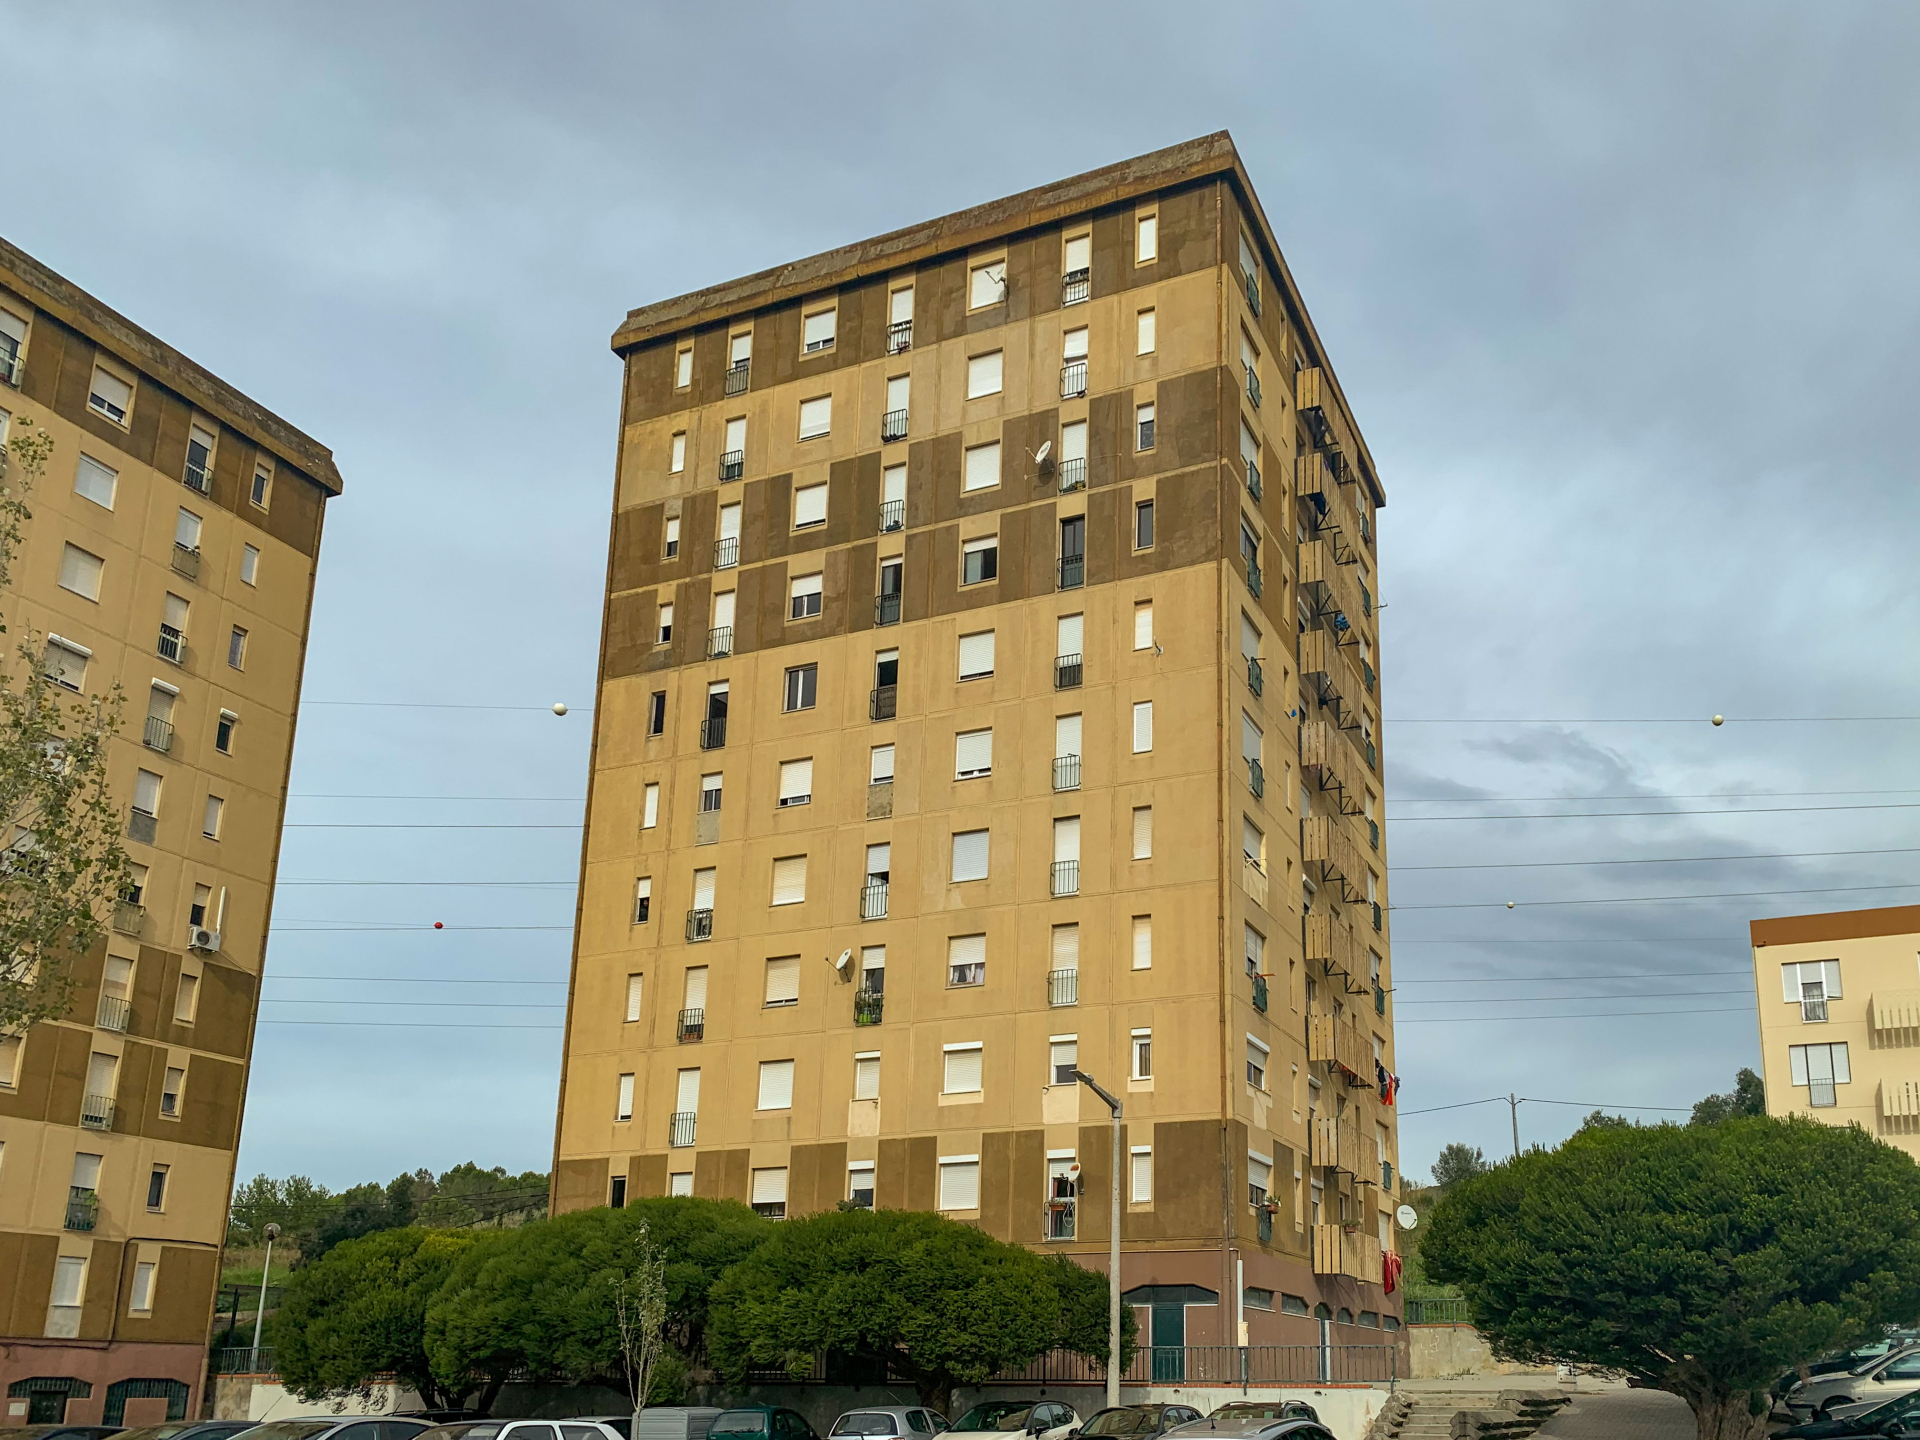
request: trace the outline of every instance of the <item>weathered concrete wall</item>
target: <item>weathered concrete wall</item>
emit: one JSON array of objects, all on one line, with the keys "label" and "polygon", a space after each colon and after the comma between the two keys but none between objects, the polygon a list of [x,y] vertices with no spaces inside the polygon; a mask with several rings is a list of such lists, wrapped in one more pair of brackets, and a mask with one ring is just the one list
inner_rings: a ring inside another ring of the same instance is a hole
[{"label": "weathered concrete wall", "polygon": [[1554,1374],[1554,1367],[1528,1366],[1495,1360],[1488,1344],[1472,1326],[1464,1324],[1416,1324],[1408,1326],[1411,1374],[1416,1379],[1450,1378],[1481,1375]]}]

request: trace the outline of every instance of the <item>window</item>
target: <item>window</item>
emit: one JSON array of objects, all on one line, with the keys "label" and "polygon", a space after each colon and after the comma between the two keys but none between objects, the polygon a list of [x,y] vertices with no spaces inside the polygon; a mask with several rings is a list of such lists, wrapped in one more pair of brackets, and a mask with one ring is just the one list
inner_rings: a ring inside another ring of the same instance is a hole
[{"label": "window", "polygon": [[780,762],[778,808],[810,804],[813,776],[813,759],[807,758]]},{"label": "window", "polygon": [[641,829],[655,828],[658,823],[660,785],[656,781],[645,784],[643,791],[643,809]]},{"label": "window", "polygon": [[977,1156],[939,1157],[938,1208],[942,1211],[973,1211],[979,1208],[979,1165]]},{"label": "window", "polygon": [[1152,858],[1152,806],[1139,806],[1132,809],[1132,858],[1138,860]]},{"label": "window", "polygon": [[964,491],[969,492],[997,486],[1001,478],[1001,448],[998,441],[968,448],[964,454],[962,483]]},{"label": "window", "polygon": [[98,602],[104,560],[68,542],[64,548],[58,579],[59,586],[91,601]]},{"label": "window", "polygon": [[1151,403],[1136,405],[1136,450],[1145,451],[1154,448],[1155,440],[1155,406]]},{"label": "window", "polygon": [[1152,960],[1152,924],[1150,915],[1132,916],[1132,969],[1143,970],[1151,968]]},{"label": "window", "polygon": [[665,558],[674,558],[678,556],[681,524],[679,517],[668,517],[665,523],[663,541],[663,554]]},{"label": "window", "polygon": [[882,474],[882,494],[881,531],[890,533],[904,528],[906,489],[906,465],[900,464],[884,467]]},{"label": "window", "polygon": [[164,1072],[163,1083],[160,1099],[160,1114],[164,1117],[177,1118],[181,1113],[185,1074],[185,1067],[167,1067]]},{"label": "window", "polygon": [[23,1046],[23,1037],[16,1035],[0,1036],[0,1087],[12,1088],[17,1084],[19,1059]]},{"label": "window", "polygon": [[817,617],[821,614],[823,595],[823,575],[817,572],[810,575],[800,576],[792,581],[790,587],[790,619],[803,619]]},{"label": "window", "polygon": [[675,1172],[669,1175],[669,1195],[675,1197],[690,1197],[693,1193],[693,1172]]},{"label": "window", "polygon": [[1130,1177],[1129,1196],[1131,1203],[1142,1204],[1151,1202],[1153,1197],[1153,1164],[1151,1146],[1132,1146],[1130,1156]]},{"label": "window", "polygon": [[133,397],[132,384],[97,364],[93,371],[88,400],[88,408],[119,425],[125,426]]},{"label": "window", "polygon": [[157,816],[162,786],[162,777],[156,773],[143,770],[137,770],[132,807],[135,811],[150,816]]},{"label": "window", "polygon": [[759,1067],[759,1082],[756,1109],[761,1110],[791,1109],[792,1104],[794,1073],[794,1060],[762,1061]]},{"label": "window", "polygon": [[184,971],[179,978],[173,1017],[176,1023],[191,1024],[195,1021],[200,975]]},{"label": "window", "polygon": [[686,432],[674,432],[671,438],[669,470],[670,475],[684,473],[686,456]]},{"label": "window", "polygon": [[1250,819],[1243,815],[1243,854],[1247,862],[1262,873],[1265,874],[1264,835],[1261,829]]},{"label": "window", "polygon": [[1153,701],[1140,701],[1132,706],[1132,751],[1137,754],[1150,752],[1153,747]]},{"label": "window", "polygon": [[231,755],[233,751],[233,741],[238,719],[237,714],[223,709],[219,714],[216,725],[215,747],[219,753]]},{"label": "window", "polygon": [[252,477],[249,496],[252,505],[263,510],[268,509],[272,474],[271,468],[264,462],[257,463]]},{"label": "window", "polygon": [[1077,1036],[1068,1035],[1050,1037],[1050,1066],[1051,1084],[1071,1086],[1077,1084]]},{"label": "window", "polygon": [[982,829],[954,833],[952,841],[951,881],[955,883],[986,879],[988,874],[989,842],[989,830]]},{"label": "window", "polygon": [[784,709],[788,712],[814,708],[817,697],[817,665],[811,664],[785,670],[784,699]]},{"label": "window", "polygon": [[1269,1047],[1251,1036],[1246,1036],[1246,1080],[1249,1085],[1258,1090],[1266,1090],[1266,1075],[1269,1058]]},{"label": "window", "polygon": [[970,357],[968,361],[967,384],[967,398],[971,399],[1001,393],[1003,386],[1004,352],[997,350],[982,355]]},{"label": "window", "polygon": [[1134,628],[1133,649],[1140,650],[1154,648],[1153,625],[1153,607],[1151,601],[1136,602],[1134,609]]},{"label": "window", "polygon": [[983,1064],[983,1045],[979,1042],[948,1045],[943,1048],[943,1094],[979,1093],[982,1088]]},{"label": "window", "polygon": [[992,728],[956,734],[955,746],[955,779],[967,779],[990,775],[992,770]]},{"label": "window", "polygon": [[970,272],[968,309],[978,309],[1002,303],[1006,297],[1007,286],[1005,260],[997,260],[973,267]]},{"label": "window", "polygon": [[729,418],[725,423],[723,450],[720,460],[720,481],[740,479],[744,471],[744,452],[747,424],[745,416]]},{"label": "window", "polygon": [[1134,548],[1138,550],[1151,548],[1154,543],[1154,503],[1151,499],[1135,503],[1134,535]]},{"label": "window", "polygon": [[625,1122],[631,1120],[633,1111],[635,1084],[635,1074],[626,1072],[618,1077],[615,1121]]},{"label": "window", "polygon": [[824,396],[802,401],[799,407],[799,439],[804,440],[829,435],[831,428],[831,396]]},{"label": "window", "polygon": [[[861,953],[860,990],[869,995],[880,995],[884,993],[886,952],[885,946],[863,946]],[[869,879],[885,877],[885,871],[876,878],[871,870],[875,860],[871,853],[872,849],[888,847],[869,847]],[[890,860],[884,858],[879,862],[884,865],[890,864]],[[877,1053],[874,1058],[877,1066]]]},{"label": "window", "polygon": [[664,645],[671,641],[673,629],[674,607],[670,602],[659,605],[657,612],[657,630],[656,643]]},{"label": "window", "polygon": [[803,345],[805,353],[813,353],[829,349],[836,343],[837,309],[826,309],[804,316],[803,325]]},{"label": "window", "polygon": [[1157,259],[1157,214],[1147,214],[1136,218],[1136,264],[1143,264]]},{"label": "window", "polygon": [[169,1166],[164,1165],[153,1165],[150,1171],[146,1202],[147,1208],[151,1210],[160,1210],[164,1208]]},{"label": "window", "polygon": [[1259,1287],[1247,1286],[1244,1292],[1244,1303],[1246,1308],[1267,1311],[1274,1310],[1275,1294],[1273,1290]]},{"label": "window", "polygon": [[1783,997],[1787,1002],[1800,1004],[1802,1021],[1812,1023],[1823,1022],[1828,1019],[1828,1001],[1842,998],[1839,960],[1827,960],[1783,964],[1782,969]]},{"label": "window", "polygon": [[1149,1080],[1153,1077],[1151,1028],[1136,1028],[1131,1031],[1130,1042],[1131,1065],[1130,1078],[1134,1080]]},{"label": "window", "polygon": [[260,550],[251,544],[245,544],[243,548],[240,569],[240,576],[242,583],[252,586],[257,584]]},{"label": "window", "polygon": [[1249,976],[1258,976],[1264,974],[1264,955],[1265,937],[1250,925],[1244,925],[1243,936],[1243,946],[1246,971]]},{"label": "window", "polygon": [[1809,1105],[1813,1108],[1828,1108],[1837,1105],[1835,1086],[1851,1081],[1847,1043],[1842,1042],[1830,1044],[1789,1046],[1791,1082],[1795,1087],[1804,1086],[1809,1088]]},{"label": "window", "polygon": [[647,727],[647,735],[658,736],[664,733],[666,713],[666,691],[656,691],[651,694],[649,703]]},{"label": "window", "polygon": [[117,471],[84,454],[79,457],[76,469],[74,488],[76,494],[108,510],[114,509],[117,480]]},{"label": "window", "polygon": [[248,633],[246,629],[235,625],[230,634],[227,662],[231,668],[243,669],[244,665]]},{"label": "window", "polygon": [[1272,1158],[1248,1152],[1248,1199],[1251,1206],[1258,1207],[1264,1204],[1269,1194],[1272,1180]]},{"label": "window", "polygon": [[1056,658],[1071,657],[1078,660],[1082,652],[1084,617],[1080,614],[1060,616],[1057,623]]},{"label": "window", "polygon": [[205,838],[219,840],[224,810],[224,799],[210,794],[206,798],[203,815],[203,834]]},{"label": "window", "polygon": [[1244,231],[1239,236],[1239,264],[1245,278],[1257,283],[1259,272],[1250,240]]},{"label": "window", "polygon": [[1150,308],[1138,311],[1136,321],[1136,354],[1147,355],[1154,352],[1156,344],[1155,334],[1156,328],[1155,310]]},{"label": "window", "polygon": [[643,994],[643,973],[634,973],[627,976],[626,999],[624,1017],[625,1023],[637,1023],[641,1018]]},{"label": "window", "polygon": [[17,388],[22,384],[24,376],[22,354],[28,333],[27,321],[10,311],[0,309],[0,380]]},{"label": "window", "polygon": [[175,542],[177,547],[198,553],[203,527],[202,517],[183,507],[177,511]]},{"label": "window", "polygon": [[723,792],[724,776],[719,773],[701,775],[699,814],[719,813],[723,806]]},{"label": "window", "polygon": [[802,903],[805,899],[807,867],[807,855],[776,858],[773,863],[771,904],[777,906]]},{"label": "window", "polygon": [[685,388],[691,384],[693,361],[693,349],[689,346],[680,348],[676,351],[675,364],[675,388]]},{"label": "window", "polygon": [[964,542],[962,553],[962,571],[961,584],[967,585],[980,583],[997,578],[997,535]]},{"label": "window", "polygon": [[893,744],[886,744],[872,747],[870,754],[870,784],[890,783],[895,777],[895,748]]},{"label": "window", "polygon": [[988,630],[960,636],[958,647],[958,668],[960,681],[993,675],[995,664],[995,631]]},{"label": "window", "polygon": [[825,482],[795,488],[793,498],[793,528],[797,530],[825,524],[827,519],[828,487]]}]

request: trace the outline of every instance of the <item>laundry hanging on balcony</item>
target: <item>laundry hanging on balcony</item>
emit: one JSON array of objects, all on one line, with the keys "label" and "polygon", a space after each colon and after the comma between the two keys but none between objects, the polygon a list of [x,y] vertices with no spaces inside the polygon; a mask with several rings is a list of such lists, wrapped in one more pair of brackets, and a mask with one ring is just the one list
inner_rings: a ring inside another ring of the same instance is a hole
[{"label": "laundry hanging on balcony", "polygon": [[1375,1065],[1379,1097],[1383,1103],[1389,1106],[1393,1106],[1401,1082],[1398,1076],[1386,1070],[1383,1064],[1376,1060]]},{"label": "laundry hanging on balcony", "polygon": [[1390,1295],[1395,1292],[1403,1266],[1402,1256],[1390,1250],[1382,1253],[1383,1292]]}]

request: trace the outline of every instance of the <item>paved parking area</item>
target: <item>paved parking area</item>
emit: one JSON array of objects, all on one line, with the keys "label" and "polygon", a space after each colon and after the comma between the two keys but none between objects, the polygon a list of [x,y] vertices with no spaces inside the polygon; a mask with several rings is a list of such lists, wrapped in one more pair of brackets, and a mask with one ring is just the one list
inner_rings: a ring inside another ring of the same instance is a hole
[{"label": "paved parking area", "polygon": [[1555,1440],[1695,1440],[1697,1429],[1690,1408],[1679,1398],[1659,1391],[1623,1390],[1578,1395],[1570,1406],[1536,1432],[1541,1438]]}]

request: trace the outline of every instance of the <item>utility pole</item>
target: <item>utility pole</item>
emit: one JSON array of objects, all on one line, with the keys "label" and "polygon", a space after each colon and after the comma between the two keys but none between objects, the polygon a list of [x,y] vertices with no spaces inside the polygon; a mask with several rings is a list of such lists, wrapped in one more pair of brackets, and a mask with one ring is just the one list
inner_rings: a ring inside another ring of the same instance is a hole
[{"label": "utility pole", "polygon": [[278,1224],[270,1223],[265,1228],[267,1245],[259,1298],[256,1311],[256,1321],[253,1340],[254,1357],[251,1363],[257,1367],[260,1363],[258,1355],[261,1343],[268,1282],[270,1274],[273,1241],[281,1234]]},{"label": "utility pole", "polygon": [[1105,1403],[1110,1409],[1120,1405],[1121,1295],[1120,1267],[1122,1206],[1121,1199],[1123,1153],[1122,1134],[1122,1102],[1086,1073],[1076,1069],[1073,1074],[1078,1082],[1085,1085],[1110,1107],[1112,1121],[1112,1159],[1110,1175],[1111,1210],[1110,1215],[1109,1288],[1109,1340]]},{"label": "utility pole", "polygon": [[1517,1123],[1517,1111],[1518,1097],[1510,1091],[1509,1100],[1512,1125],[1513,1153],[1515,1159],[1519,1159],[1520,1151]]}]

